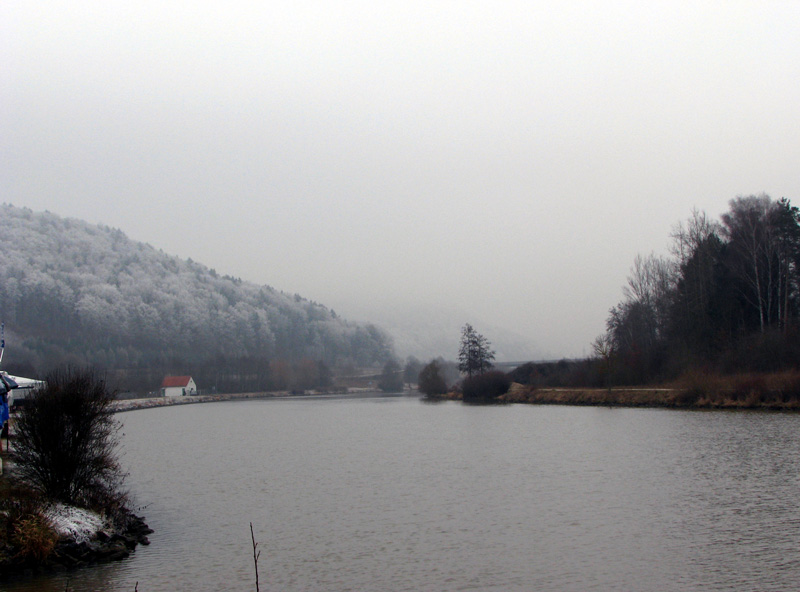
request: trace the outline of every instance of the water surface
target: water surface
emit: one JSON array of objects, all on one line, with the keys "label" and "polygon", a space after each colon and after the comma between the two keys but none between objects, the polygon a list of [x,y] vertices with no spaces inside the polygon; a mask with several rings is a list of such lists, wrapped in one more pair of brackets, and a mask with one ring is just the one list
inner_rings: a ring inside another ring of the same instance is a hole
[{"label": "water surface", "polygon": [[[430,404],[413,397],[255,400],[143,410],[122,414],[124,454],[132,495],[155,533],[128,561],[71,572],[69,584],[72,590],[125,590],[156,591],[255,590],[249,522],[259,543],[261,590],[387,591],[450,590],[542,591],[633,590],[788,590],[800,583],[800,414],[533,406],[472,407],[452,402]],[[60,592],[66,588],[64,575],[7,584],[9,590]]]}]

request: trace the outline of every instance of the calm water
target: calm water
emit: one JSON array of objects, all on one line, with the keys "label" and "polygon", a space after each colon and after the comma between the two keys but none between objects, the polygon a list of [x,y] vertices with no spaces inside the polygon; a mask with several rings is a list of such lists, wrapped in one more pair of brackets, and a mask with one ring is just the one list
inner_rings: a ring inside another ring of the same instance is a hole
[{"label": "calm water", "polygon": [[[70,573],[69,586],[74,591],[134,590],[137,580],[139,592],[255,590],[249,523],[253,523],[260,551],[261,591],[630,590],[790,590],[800,583],[800,415],[536,406],[471,407],[452,402],[433,404],[407,397],[365,398],[259,400],[144,410],[119,415],[124,424],[124,463],[130,470],[129,486],[154,532],[150,547],[140,547],[131,560]],[[13,591],[63,592],[65,576],[2,585]]]}]

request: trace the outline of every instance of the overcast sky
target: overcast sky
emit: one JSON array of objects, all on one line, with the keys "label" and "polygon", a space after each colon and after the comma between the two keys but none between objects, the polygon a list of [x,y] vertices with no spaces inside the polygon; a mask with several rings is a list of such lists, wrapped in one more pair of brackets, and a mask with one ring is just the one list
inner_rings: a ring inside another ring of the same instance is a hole
[{"label": "overcast sky", "polygon": [[670,229],[697,208],[716,218],[734,196],[763,192],[800,201],[800,2],[509,2],[497,1],[241,2],[98,1],[40,2],[6,0],[0,4],[0,182],[2,201],[123,229],[129,237],[244,279],[306,296],[353,318],[419,307],[454,308],[481,330],[480,322],[516,331],[547,357],[584,355],[604,328],[608,309],[618,302],[635,254],[667,253]]}]

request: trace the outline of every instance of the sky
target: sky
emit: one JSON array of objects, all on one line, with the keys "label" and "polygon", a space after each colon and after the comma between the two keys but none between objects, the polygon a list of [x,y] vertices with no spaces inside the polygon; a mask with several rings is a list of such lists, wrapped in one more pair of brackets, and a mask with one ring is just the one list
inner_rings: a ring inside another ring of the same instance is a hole
[{"label": "sky", "polygon": [[389,1],[243,2],[117,1],[25,2],[6,0],[0,6],[0,201],[122,229],[129,237],[243,279],[304,296],[353,319],[402,324],[417,311],[420,319],[440,314],[471,323],[500,349],[513,334],[541,358],[585,356],[605,326],[608,310],[617,303],[636,254],[668,254],[670,229],[698,208],[716,219],[735,196],[761,193],[800,202],[800,2],[623,2]]}]

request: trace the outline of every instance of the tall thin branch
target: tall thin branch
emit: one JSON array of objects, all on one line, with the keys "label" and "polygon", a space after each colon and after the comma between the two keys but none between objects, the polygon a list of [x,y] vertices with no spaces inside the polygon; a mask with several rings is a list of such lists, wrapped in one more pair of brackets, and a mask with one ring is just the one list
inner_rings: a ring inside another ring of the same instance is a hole
[{"label": "tall thin branch", "polygon": [[255,540],[254,536],[253,525],[251,521],[250,523],[251,537],[253,549],[253,556],[254,562],[255,576],[256,592],[259,592],[259,582],[258,565],[258,561],[261,552],[257,550],[258,543]]}]

